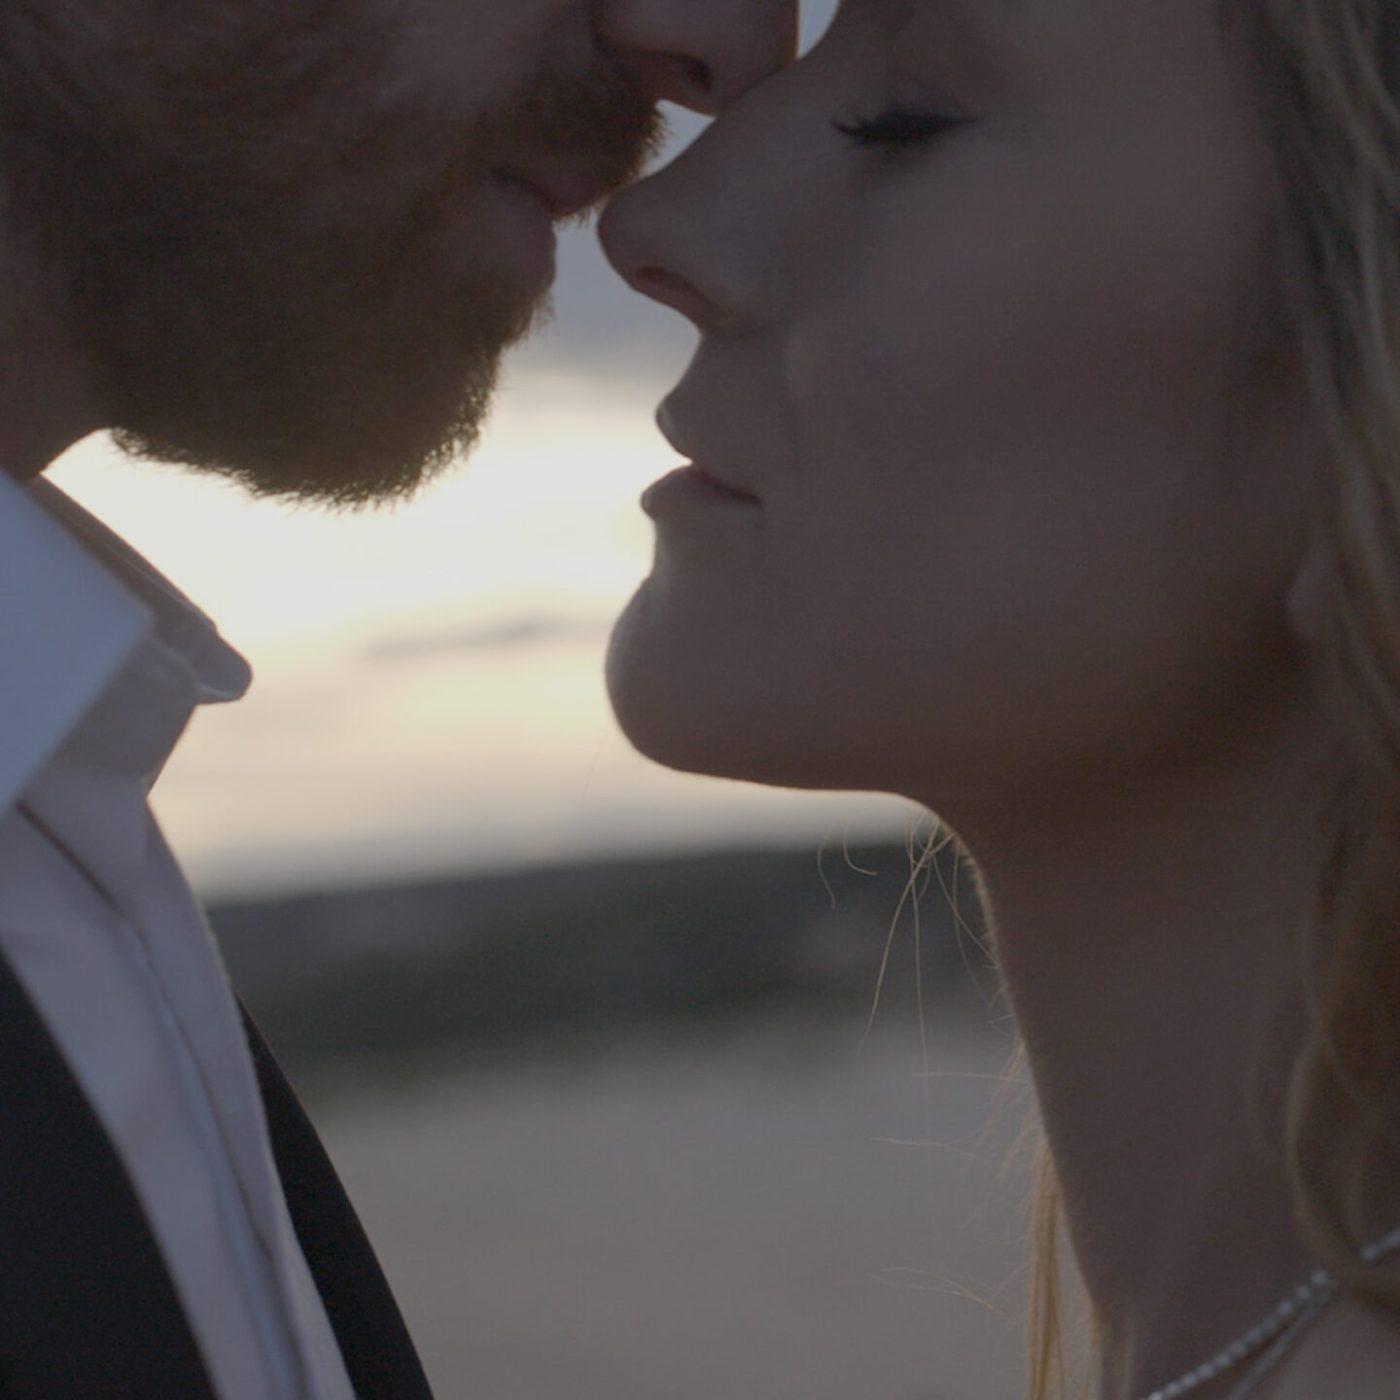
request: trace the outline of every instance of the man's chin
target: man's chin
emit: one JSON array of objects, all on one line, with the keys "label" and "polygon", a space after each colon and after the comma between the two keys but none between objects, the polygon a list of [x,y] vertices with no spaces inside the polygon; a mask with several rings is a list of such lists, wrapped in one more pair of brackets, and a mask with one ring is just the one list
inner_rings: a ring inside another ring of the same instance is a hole
[{"label": "man's chin", "polygon": [[[373,443],[346,444],[338,440],[319,445],[304,443],[270,454],[264,444],[204,442],[192,447],[190,438],[153,435],[130,429],[114,429],[112,436],[119,449],[137,460],[170,464],[233,482],[254,496],[335,510],[354,510],[378,505],[399,504],[410,500],[454,462],[470,454],[480,433],[481,419],[468,423],[460,423],[428,444],[389,439]],[[484,419],[487,404],[479,409]]]},{"label": "man's chin", "polygon": [[[284,398],[270,411],[268,400],[239,403],[235,395],[214,396],[220,411],[190,414],[191,395],[180,418],[163,415],[157,420],[114,414],[113,439],[123,452],[138,459],[176,465],[231,480],[256,496],[339,510],[405,502],[474,449],[493,402],[503,350],[481,356],[469,371],[448,382],[439,364],[421,366],[413,377],[400,365],[342,387],[324,402],[291,404]],[[415,392],[393,394],[406,385]]]},{"label": "man's chin", "polygon": [[[191,335],[164,338],[157,355],[103,357],[122,366],[105,387],[114,440],[129,455],[222,476],[258,496],[345,510],[406,501],[475,447],[492,403],[504,354],[551,314],[550,298],[498,282],[472,300],[469,324],[443,316],[439,306],[420,305],[416,318],[402,315],[376,329],[373,307],[351,317],[343,305],[281,326],[269,315],[260,341],[214,346]],[[172,346],[191,346],[188,356],[172,355]]]}]

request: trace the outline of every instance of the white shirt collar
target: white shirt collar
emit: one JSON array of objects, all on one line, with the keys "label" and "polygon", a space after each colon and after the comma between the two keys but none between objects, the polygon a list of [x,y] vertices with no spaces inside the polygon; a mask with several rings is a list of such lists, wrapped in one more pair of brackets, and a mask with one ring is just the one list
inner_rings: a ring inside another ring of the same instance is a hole
[{"label": "white shirt collar", "polygon": [[[252,680],[248,664],[219,637],[211,621],[136,553],[46,480],[22,485],[0,470],[0,812],[12,804],[32,779],[141,653],[147,663],[188,676],[190,704],[237,699]],[[169,736],[172,745],[184,721]]]}]

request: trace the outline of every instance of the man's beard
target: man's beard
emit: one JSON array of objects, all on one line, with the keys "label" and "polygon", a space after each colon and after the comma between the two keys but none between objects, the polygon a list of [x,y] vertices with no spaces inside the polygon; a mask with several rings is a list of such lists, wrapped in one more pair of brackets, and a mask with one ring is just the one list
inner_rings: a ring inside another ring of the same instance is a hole
[{"label": "man's beard", "polygon": [[388,51],[362,32],[337,42],[318,32],[306,36],[321,61],[296,72],[268,71],[287,33],[253,36],[185,56],[185,68],[147,77],[160,110],[154,122],[138,102],[102,101],[30,106],[2,98],[6,164],[38,250],[57,262],[100,412],[126,451],[223,473],[259,493],[350,506],[406,496],[473,444],[488,409],[503,351],[529,332],[546,297],[490,239],[491,158],[501,145],[578,159],[619,185],[632,176],[656,140],[660,122],[641,87],[611,67],[576,75],[545,65],[506,103],[468,119],[374,97],[387,87],[375,67]]}]

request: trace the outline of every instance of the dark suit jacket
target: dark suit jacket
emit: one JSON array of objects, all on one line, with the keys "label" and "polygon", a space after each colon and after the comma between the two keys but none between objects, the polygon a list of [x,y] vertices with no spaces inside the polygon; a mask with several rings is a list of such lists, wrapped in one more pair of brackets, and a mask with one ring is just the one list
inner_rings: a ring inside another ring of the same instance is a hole
[{"label": "dark suit jacket", "polygon": [[[4,959],[0,957],[0,1396],[5,1400],[213,1400],[213,1393],[177,1296],[124,1168],[31,1002]],[[244,1013],[275,1155],[293,1222],[360,1400],[432,1400],[426,1379],[369,1243],[316,1134],[260,1035]]]}]

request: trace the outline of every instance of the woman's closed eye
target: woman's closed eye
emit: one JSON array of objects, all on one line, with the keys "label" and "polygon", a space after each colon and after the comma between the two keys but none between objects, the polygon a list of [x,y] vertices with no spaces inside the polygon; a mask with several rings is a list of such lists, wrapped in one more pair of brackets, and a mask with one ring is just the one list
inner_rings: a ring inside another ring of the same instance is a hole
[{"label": "woman's closed eye", "polygon": [[833,127],[859,148],[903,149],[928,143],[967,123],[971,119],[925,109],[896,105],[870,118],[856,118],[849,121],[833,120]]}]

